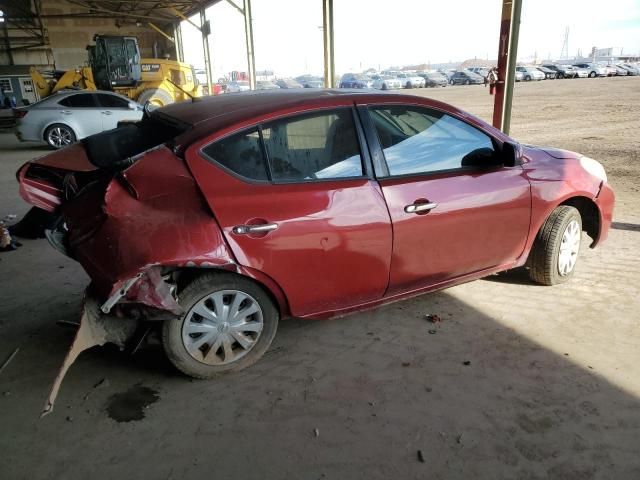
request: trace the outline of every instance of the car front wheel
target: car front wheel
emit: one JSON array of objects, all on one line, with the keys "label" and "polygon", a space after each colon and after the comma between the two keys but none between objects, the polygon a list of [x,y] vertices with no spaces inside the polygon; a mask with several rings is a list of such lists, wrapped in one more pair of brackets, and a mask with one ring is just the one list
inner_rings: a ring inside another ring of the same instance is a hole
[{"label": "car front wheel", "polygon": [[576,208],[564,205],[556,208],[546,221],[536,237],[528,261],[530,278],[536,282],[545,285],[553,285],[563,283],[570,279],[573,275],[579,254],[582,232],[582,223],[580,214]]},{"label": "car front wheel", "polygon": [[181,317],[164,322],[162,330],[162,341],[164,349],[169,359],[177,369],[192,377],[204,379],[214,377],[225,372],[241,370],[253,364],[262,357],[272,342],[277,329],[279,314],[269,296],[260,286],[247,278],[224,272],[216,272],[203,275],[195,279],[179,294],[179,302],[186,312]]}]

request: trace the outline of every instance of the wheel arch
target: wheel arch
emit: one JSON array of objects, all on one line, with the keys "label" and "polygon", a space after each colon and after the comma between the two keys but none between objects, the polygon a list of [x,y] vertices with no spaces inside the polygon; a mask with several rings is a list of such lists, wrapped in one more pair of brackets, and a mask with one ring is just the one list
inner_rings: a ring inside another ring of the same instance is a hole
[{"label": "wheel arch", "polygon": [[166,266],[167,271],[175,275],[175,282],[179,293],[182,290],[190,283],[200,276],[212,272],[223,272],[232,275],[249,279],[261,287],[273,302],[279,313],[281,318],[290,316],[290,310],[288,301],[286,295],[278,283],[273,279],[262,272],[251,268],[232,263],[211,267],[195,266],[186,266],[182,267]]},{"label": "wheel arch", "polygon": [[66,122],[53,120],[48,122],[42,127],[40,137],[44,142],[47,142],[46,137],[47,130],[54,125],[58,124],[66,127],[70,129],[74,134],[77,140],[82,140],[80,139],[84,138],[79,135],[78,130],[68,123]]},{"label": "wheel arch", "polygon": [[571,206],[577,209],[581,216],[582,222],[582,228],[589,236],[593,240],[589,248],[594,248],[598,242],[600,235],[602,222],[600,210],[595,202],[590,198],[583,196],[576,196],[566,199],[557,206],[564,205]]}]

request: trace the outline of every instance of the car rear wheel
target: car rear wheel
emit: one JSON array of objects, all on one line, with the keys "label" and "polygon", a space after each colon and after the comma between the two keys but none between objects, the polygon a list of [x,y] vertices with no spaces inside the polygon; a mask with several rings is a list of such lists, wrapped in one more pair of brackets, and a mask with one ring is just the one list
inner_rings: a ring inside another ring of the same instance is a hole
[{"label": "car rear wheel", "polygon": [[214,377],[225,372],[241,370],[253,364],[263,356],[275,336],[278,324],[279,314],[269,296],[261,287],[249,279],[225,272],[216,272],[203,275],[197,278],[180,293],[179,302],[186,312],[181,317],[166,321],[162,329],[162,343],[169,359],[177,369],[192,377],[204,379]]},{"label": "car rear wheel", "polygon": [[597,73],[594,71],[593,71],[589,73],[589,78],[593,78],[597,76]]},{"label": "car rear wheel", "polygon": [[471,81],[470,83],[470,80],[467,80],[463,83],[466,85],[470,85]]},{"label": "car rear wheel", "polygon": [[59,149],[76,142],[76,136],[73,130],[68,126],[64,124],[53,124],[46,129],[44,136],[45,141],[47,142],[49,146],[55,149]]},{"label": "car rear wheel", "polygon": [[532,78],[530,78],[532,77],[527,75],[525,78],[525,81],[531,81]]},{"label": "car rear wheel", "polygon": [[530,278],[536,282],[545,285],[553,285],[563,283],[570,279],[573,275],[579,254],[582,232],[582,225],[580,213],[573,207],[564,205],[556,208],[546,221],[536,237],[528,261]]},{"label": "car rear wheel", "polygon": [[387,90],[388,88],[386,83],[383,83],[382,86],[382,90]]}]

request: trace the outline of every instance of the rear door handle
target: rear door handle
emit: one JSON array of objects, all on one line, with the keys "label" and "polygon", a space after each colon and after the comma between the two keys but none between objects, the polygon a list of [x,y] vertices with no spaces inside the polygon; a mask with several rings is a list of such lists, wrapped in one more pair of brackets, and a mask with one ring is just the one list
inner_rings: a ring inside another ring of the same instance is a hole
[{"label": "rear door handle", "polygon": [[112,115],[112,112],[110,111],[102,111],[101,113],[105,115]]},{"label": "rear door handle", "polygon": [[236,234],[241,235],[251,234],[256,233],[267,233],[276,230],[279,226],[275,223],[266,223],[268,224],[248,225],[240,225],[233,227],[232,231]]},{"label": "rear door handle", "polygon": [[403,208],[406,213],[419,213],[429,211],[436,208],[439,204],[432,202],[428,203],[423,203],[415,204],[408,205]]},{"label": "rear door handle", "polygon": [[65,115],[68,115],[72,113],[71,111],[67,110],[62,110],[61,113]]}]

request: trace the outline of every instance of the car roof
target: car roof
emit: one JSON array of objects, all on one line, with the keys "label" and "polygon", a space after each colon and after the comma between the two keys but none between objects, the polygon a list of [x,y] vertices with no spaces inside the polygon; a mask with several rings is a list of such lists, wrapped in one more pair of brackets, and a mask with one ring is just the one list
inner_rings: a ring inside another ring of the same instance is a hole
[{"label": "car roof", "polygon": [[[458,115],[480,125],[487,125],[475,117],[452,106],[436,100],[414,95],[391,92],[382,92],[371,89],[301,89],[296,89],[252,91],[203,97],[196,102],[184,102],[172,104],[152,111],[150,116],[168,117],[168,121],[177,122],[190,127],[177,141],[180,145],[187,145],[201,137],[237,125],[263,118],[326,108],[372,104],[395,103],[422,105]],[[493,134],[501,138],[501,133],[497,131]]]}]

